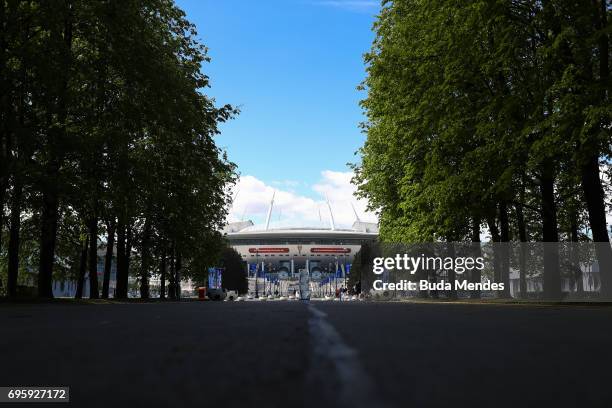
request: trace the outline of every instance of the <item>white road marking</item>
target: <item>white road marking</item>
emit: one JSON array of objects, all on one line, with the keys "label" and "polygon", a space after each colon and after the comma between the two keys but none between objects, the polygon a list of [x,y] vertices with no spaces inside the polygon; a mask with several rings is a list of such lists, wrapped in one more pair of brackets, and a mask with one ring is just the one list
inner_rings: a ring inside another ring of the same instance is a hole
[{"label": "white road marking", "polygon": [[314,352],[311,369],[315,374],[325,362],[331,363],[335,371],[335,378],[339,387],[337,397],[337,406],[356,407],[388,407],[375,396],[373,381],[360,363],[357,351],[347,345],[334,327],[326,320],[327,314],[316,308],[313,303],[309,303],[309,309],[311,316],[309,320],[310,337]]}]

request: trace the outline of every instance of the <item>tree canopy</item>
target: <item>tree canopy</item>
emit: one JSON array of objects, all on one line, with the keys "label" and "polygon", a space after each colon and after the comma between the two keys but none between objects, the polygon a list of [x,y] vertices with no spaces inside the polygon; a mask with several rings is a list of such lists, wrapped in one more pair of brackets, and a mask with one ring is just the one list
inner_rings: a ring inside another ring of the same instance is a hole
[{"label": "tree canopy", "polygon": [[9,295],[14,295],[19,281],[29,277],[37,283],[39,296],[52,297],[53,278],[81,280],[88,270],[92,297],[109,297],[110,262],[105,268],[103,282],[97,282],[98,243],[109,242],[107,257],[113,257],[112,248],[116,245],[117,273],[116,297],[127,297],[129,272],[139,274],[141,296],[148,297],[148,280],[152,273],[167,274],[172,296],[177,295],[181,277],[189,275],[191,269],[213,261],[222,245],[220,231],[224,222],[236,168],[214,142],[220,124],[238,114],[234,106],[218,106],[204,92],[210,83],[201,66],[209,60],[206,47],[198,41],[195,27],[171,0],[86,1],[68,0],[57,2],[0,0],[0,137],[2,146],[0,190],[2,238],[1,245]]},{"label": "tree canopy", "polygon": [[[366,58],[367,76],[361,87],[368,94],[361,104],[368,118],[362,126],[368,138],[360,150],[361,162],[355,166],[358,191],[380,215],[381,238],[386,241],[407,242],[479,240],[481,228],[486,226],[494,242],[535,241],[547,242],[589,240],[606,244],[596,246],[601,269],[602,296],[612,298],[612,259],[606,223],[607,187],[602,180],[609,171],[612,113],[609,68],[610,3],[605,0],[585,3],[562,0],[532,1],[450,1],[386,0],[374,26],[376,37]],[[554,253],[545,253],[544,292],[548,298],[560,297],[559,263]]]}]

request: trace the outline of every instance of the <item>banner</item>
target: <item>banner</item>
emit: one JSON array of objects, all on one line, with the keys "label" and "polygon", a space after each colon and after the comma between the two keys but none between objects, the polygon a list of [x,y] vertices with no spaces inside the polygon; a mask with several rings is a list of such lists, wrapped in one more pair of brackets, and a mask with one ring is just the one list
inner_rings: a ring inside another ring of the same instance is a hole
[{"label": "banner", "polygon": [[221,289],[222,287],[222,276],[223,268],[218,268],[212,267],[208,269],[208,288],[211,289]]},{"label": "banner", "polygon": [[249,263],[249,276],[255,276],[255,275],[257,271],[257,264]]}]

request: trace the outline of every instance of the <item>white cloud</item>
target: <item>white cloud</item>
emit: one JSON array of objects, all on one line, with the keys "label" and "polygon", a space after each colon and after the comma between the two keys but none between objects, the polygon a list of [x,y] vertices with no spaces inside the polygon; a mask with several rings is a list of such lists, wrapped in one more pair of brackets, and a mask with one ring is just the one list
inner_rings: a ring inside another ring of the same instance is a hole
[{"label": "white cloud", "polygon": [[300,187],[301,183],[299,181],[291,180],[276,180],[271,182],[272,185],[276,188],[285,189],[291,192],[293,192],[295,188],[296,188]]},{"label": "white cloud", "polygon": [[377,222],[375,214],[366,211],[367,204],[365,200],[354,198],[356,187],[350,183],[353,173],[345,172],[323,171],[319,182],[312,187],[313,191],[317,193],[320,199],[313,199],[279,187],[280,184],[288,187],[300,184],[286,183],[273,183],[269,185],[253,176],[247,175],[241,177],[236,188],[236,195],[227,221],[251,220],[257,224],[264,223],[272,196],[275,190],[275,200],[273,212],[271,218],[271,227],[330,226],[329,213],[325,200],[326,193],[329,198],[337,228],[349,228],[355,220],[355,216],[351,206],[351,202],[362,221]]},{"label": "white cloud", "polygon": [[351,203],[357,214],[362,221],[373,222],[377,222],[376,215],[367,211],[367,201],[363,199],[358,199],[353,195],[356,191],[356,186],[351,183],[353,172],[338,172],[326,170],[322,172],[322,180],[313,186],[313,190],[319,193],[324,200],[326,194],[329,199],[335,219],[338,224],[350,225],[355,221],[355,217]]}]

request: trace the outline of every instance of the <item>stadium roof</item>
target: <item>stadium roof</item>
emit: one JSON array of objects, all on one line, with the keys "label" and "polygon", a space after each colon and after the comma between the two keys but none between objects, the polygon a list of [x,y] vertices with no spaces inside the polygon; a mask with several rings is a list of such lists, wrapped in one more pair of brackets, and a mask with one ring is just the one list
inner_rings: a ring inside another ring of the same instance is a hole
[{"label": "stadium roof", "polygon": [[251,220],[228,223],[222,232],[230,238],[235,237],[247,238],[284,237],[312,237],[319,236],[339,238],[346,237],[371,239],[377,237],[379,232],[378,225],[374,223],[361,221],[355,209],[351,204],[355,217],[355,221],[350,228],[336,228],[332,208],[326,196],[329,213],[329,224],[325,224],[322,219],[313,225],[309,225],[305,222],[301,225],[271,222],[271,216],[274,204],[274,195],[273,193],[265,224],[261,225],[254,224]]},{"label": "stadium roof", "polygon": [[299,227],[269,228],[267,230],[265,225],[255,225],[250,221],[229,223],[223,232],[230,238],[269,238],[282,236],[289,237],[305,237],[366,238],[370,239],[378,237],[378,224],[356,221],[350,229],[334,229],[327,227]]}]

